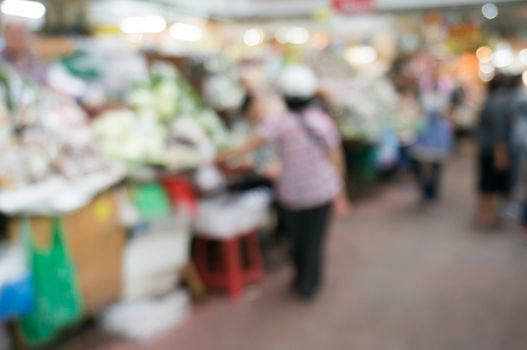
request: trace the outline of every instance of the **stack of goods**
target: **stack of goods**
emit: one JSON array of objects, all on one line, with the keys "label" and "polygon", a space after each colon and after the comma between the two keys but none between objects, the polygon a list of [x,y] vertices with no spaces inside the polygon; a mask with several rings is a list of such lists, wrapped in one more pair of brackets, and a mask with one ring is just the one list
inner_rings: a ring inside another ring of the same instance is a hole
[{"label": "stack of goods", "polygon": [[112,105],[121,104],[131,86],[147,79],[148,75],[147,63],[140,54],[132,50],[119,40],[108,38],[98,38],[85,40],[77,43],[77,50],[63,57],[50,66],[48,73],[48,82],[53,89],[76,98],[86,108],[95,114],[102,109]]},{"label": "stack of goods", "polygon": [[141,164],[161,166],[174,172],[198,166],[218,148],[227,145],[228,135],[219,117],[211,110],[205,107],[199,98],[175,69],[170,65],[159,63],[152,66],[148,80],[135,86],[128,94],[126,99],[131,109],[110,110],[100,115],[94,123],[95,132],[104,152],[113,158],[122,160],[134,165]]},{"label": "stack of goods", "polygon": [[380,139],[383,132],[387,129],[395,129],[397,121],[397,112],[398,98],[396,93],[392,86],[387,80],[368,76],[360,76],[349,82],[347,87],[345,95],[336,106],[336,115],[342,135],[345,140],[353,140],[371,142],[376,142]]},{"label": "stack of goods", "polygon": [[9,214],[24,212],[42,214],[76,210],[86,204],[98,193],[119,180],[123,174],[122,169],[100,153],[84,112],[73,100],[48,90],[2,67],[2,94],[0,98],[0,210]]}]

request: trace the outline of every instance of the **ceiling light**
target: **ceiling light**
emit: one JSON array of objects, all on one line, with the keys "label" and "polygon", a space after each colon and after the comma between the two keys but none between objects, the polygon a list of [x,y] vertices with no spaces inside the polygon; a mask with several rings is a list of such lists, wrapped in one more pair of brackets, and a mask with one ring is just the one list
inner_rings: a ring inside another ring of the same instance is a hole
[{"label": "ceiling light", "polygon": [[486,3],[488,4],[483,5],[481,9],[482,13],[485,18],[490,20],[495,19],[498,15],[499,12],[497,7],[495,4],[491,3]]},{"label": "ceiling light", "polygon": [[289,43],[292,44],[301,45],[307,43],[309,39],[309,34],[308,30],[302,27],[290,27],[288,28],[282,28],[278,30],[276,34],[276,38],[280,43],[285,44]]},{"label": "ceiling light", "polygon": [[130,34],[155,33],[159,33],[163,32],[166,28],[166,22],[164,18],[160,16],[147,16],[143,17],[129,17],[122,20],[120,24],[120,28],[123,33]]},{"label": "ceiling light", "polygon": [[264,34],[261,30],[253,28],[248,30],[244,33],[243,39],[244,43],[248,46],[256,46],[262,43],[264,39]]},{"label": "ceiling light", "polygon": [[171,26],[170,30],[170,34],[172,38],[183,41],[192,42],[196,42],[202,40],[203,36],[204,36],[204,32],[202,28],[196,25],[187,23],[176,23]]},{"label": "ceiling light", "polygon": [[479,61],[483,63],[487,63],[491,61],[493,52],[489,47],[484,46],[479,48],[478,48],[476,52],[476,55]]},{"label": "ceiling light", "polygon": [[348,61],[353,64],[360,65],[369,64],[375,62],[378,56],[377,52],[375,48],[371,46],[357,46],[349,48],[346,52],[345,56]]},{"label": "ceiling light", "polygon": [[6,15],[21,17],[32,19],[39,19],[45,16],[46,10],[45,6],[42,3],[34,1],[18,0],[4,0],[1,5],[1,12]]},{"label": "ceiling light", "polygon": [[514,56],[512,50],[508,49],[500,49],[502,50],[495,51],[492,57],[492,61],[495,67],[498,68],[504,68],[509,66],[513,64],[514,60]]}]

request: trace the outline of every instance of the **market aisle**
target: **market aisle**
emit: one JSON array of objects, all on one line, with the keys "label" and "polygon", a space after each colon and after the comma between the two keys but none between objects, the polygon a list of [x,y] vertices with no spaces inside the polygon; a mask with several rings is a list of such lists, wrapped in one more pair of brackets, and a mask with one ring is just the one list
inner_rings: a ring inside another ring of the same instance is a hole
[{"label": "market aisle", "polygon": [[289,297],[287,286],[289,272],[285,269],[269,277],[261,296],[233,303],[220,297],[200,307],[185,325],[151,344],[139,345],[116,343],[98,348],[106,350],[155,349],[222,350],[286,350],[295,349],[310,350],[331,349],[378,350],[524,350],[527,343],[527,243],[514,227],[501,234],[481,234],[471,228],[470,216],[473,208],[472,160],[466,156],[453,159],[448,169],[443,202],[434,208],[418,208],[412,186],[407,185],[389,187],[380,197],[358,207],[348,218],[337,225],[330,241],[327,286],[316,302],[307,305]]}]

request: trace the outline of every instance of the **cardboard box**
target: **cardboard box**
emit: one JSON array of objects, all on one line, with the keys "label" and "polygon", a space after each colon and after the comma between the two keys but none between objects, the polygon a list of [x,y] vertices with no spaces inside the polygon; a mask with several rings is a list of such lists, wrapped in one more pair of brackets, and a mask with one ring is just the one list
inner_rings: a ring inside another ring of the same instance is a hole
[{"label": "cardboard box", "polygon": [[[122,286],[122,268],[123,250],[125,238],[125,230],[119,224],[118,199],[115,191],[108,191],[95,199],[92,203],[76,212],[62,216],[66,240],[75,266],[86,313],[90,313],[98,311],[105,306],[120,299]],[[36,243],[43,249],[49,246],[51,234],[51,219],[46,217],[33,217],[30,221]],[[10,234],[13,238],[18,232],[18,220],[12,220],[10,226]]]}]

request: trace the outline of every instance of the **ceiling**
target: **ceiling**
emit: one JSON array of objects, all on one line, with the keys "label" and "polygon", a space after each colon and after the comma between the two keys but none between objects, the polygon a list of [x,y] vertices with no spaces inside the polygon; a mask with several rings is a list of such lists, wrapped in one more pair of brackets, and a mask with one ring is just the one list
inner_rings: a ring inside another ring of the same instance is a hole
[{"label": "ceiling", "polygon": [[[311,15],[316,11],[331,6],[332,0],[191,0],[158,0],[165,3],[175,5],[180,9],[195,14],[214,16],[237,18],[252,17],[271,17],[305,16]],[[411,9],[447,7],[461,5],[476,5],[488,2],[488,0],[369,0],[374,3],[373,7],[380,11],[404,10]],[[492,3],[516,3],[525,2],[524,0],[493,0]],[[344,0],[343,1],[355,2],[359,0]]]},{"label": "ceiling", "polygon": [[[280,18],[309,17],[318,11],[329,8],[332,0],[154,0],[90,0],[90,18],[96,22],[111,23],[128,16],[149,15],[162,15],[168,18],[184,15],[191,15],[232,19],[271,18],[275,19]],[[377,11],[382,12],[429,8],[450,7],[460,5],[477,5],[486,2],[485,0],[372,0]],[[493,0],[494,3],[525,3],[525,0]],[[360,1],[358,0],[340,0],[344,1]]]}]

